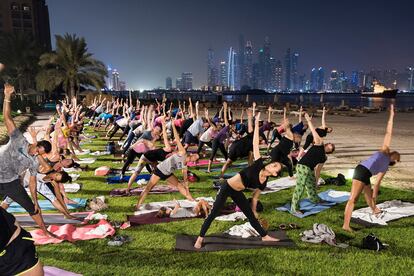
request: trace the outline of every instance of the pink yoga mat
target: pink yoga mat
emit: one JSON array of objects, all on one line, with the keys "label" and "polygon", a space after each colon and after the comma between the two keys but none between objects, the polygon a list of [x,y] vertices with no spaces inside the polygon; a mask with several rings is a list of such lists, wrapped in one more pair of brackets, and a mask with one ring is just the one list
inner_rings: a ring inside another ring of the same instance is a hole
[{"label": "pink yoga mat", "polygon": [[82,276],[82,274],[79,274],[71,272],[61,269],[54,267],[49,266],[45,266],[43,267],[44,271],[44,275],[47,276]]},{"label": "pink yoga mat", "polygon": [[[45,235],[43,231],[39,229],[30,231],[31,234],[35,241],[35,245],[54,244],[60,243],[64,241],[74,242],[80,240],[101,239],[115,234],[115,229],[105,220],[100,220],[97,224],[87,225],[79,227],[69,224],[62,225],[60,226],[56,225],[52,225],[48,227],[48,231],[49,231],[61,238],[59,239],[50,237]],[[96,230],[103,229],[100,233],[87,233],[93,230],[98,231]]]},{"label": "pink yoga mat", "polygon": [[[189,167],[199,166],[203,166],[208,165],[209,161],[210,160],[204,159],[200,160],[199,161],[198,159],[197,164],[193,162],[188,162],[187,165]],[[213,161],[213,164],[219,164],[222,162],[217,161]]]}]

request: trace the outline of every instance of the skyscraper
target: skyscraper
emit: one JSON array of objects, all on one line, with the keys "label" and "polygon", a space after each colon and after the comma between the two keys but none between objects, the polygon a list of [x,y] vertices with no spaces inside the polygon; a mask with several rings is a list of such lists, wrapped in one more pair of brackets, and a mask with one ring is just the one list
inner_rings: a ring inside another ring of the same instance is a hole
[{"label": "skyscraper", "polygon": [[258,63],[254,63],[252,67],[252,88],[255,89],[260,89],[259,85],[260,79],[260,67]]},{"label": "skyscraper", "polygon": [[193,88],[193,74],[190,72],[183,72],[181,78],[181,90],[192,90]]},{"label": "skyscraper", "polygon": [[240,89],[242,87],[241,86],[245,85],[245,72],[244,68],[245,58],[245,51],[244,46],[245,48],[245,42],[244,37],[241,33],[239,36],[239,47],[237,57],[237,81],[236,81],[238,88],[236,89]]},{"label": "skyscraper", "polygon": [[264,63],[263,66],[263,88],[266,90],[271,90],[271,80],[272,76],[271,67],[271,50],[270,48],[271,44],[269,39],[266,35],[263,48]]},{"label": "skyscraper", "polygon": [[340,90],[339,81],[339,75],[337,71],[336,70],[332,70],[331,72],[330,79],[330,86],[331,90],[335,91],[339,91]]},{"label": "skyscraper", "polygon": [[276,64],[277,62],[275,58],[271,57],[270,56],[270,61],[271,75],[271,79],[270,84],[269,91],[276,92]]},{"label": "skyscraper", "polygon": [[260,48],[258,52],[258,61],[257,66],[258,64],[258,70],[256,73],[257,89],[265,89],[265,76],[264,78],[265,70],[265,58],[264,49],[262,48]]},{"label": "skyscraper", "polygon": [[253,50],[252,46],[251,41],[247,41],[244,51],[244,79],[241,85],[245,85],[250,87],[251,89],[253,86]]},{"label": "skyscraper", "polygon": [[227,65],[225,61],[221,61],[220,64],[220,85],[223,86],[227,86],[228,84]]},{"label": "skyscraper", "polygon": [[32,34],[34,38],[44,50],[49,51],[51,50],[51,43],[50,30],[48,6],[46,5],[45,0],[0,0],[0,33],[12,33],[23,32]]},{"label": "skyscraper", "polygon": [[310,89],[314,91],[318,91],[318,70],[316,68],[312,68],[310,76]]},{"label": "skyscraper", "polygon": [[325,78],[324,69],[321,67],[320,66],[318,70],[317,87],[317,91],[320,91],[324,89]]},{"label": "skyscraper", "polygon": [[112,90],[116,91],[120,91],[119,75],[119,71],[118,73],[117,69],[113,69],[112,72]]},{"label": "skyscraper", "polygon": [[299,89],[298,81],[299,83],[298,74],[298,62],[299,54],[295,52],[296,53],[293,53],[291,61],[291,83],[291,89],[294,91],[298,91]]},{"label": "skyscraper", "polygon": [[171,90],[172,88],[172,79],[171,77],[167,77],[166,80],[166,86],[165,86],[167,90]]},{"label": "skyscraper", "polygon": [[231,46],[228,53],[227,73],[227,85],[231,91],[235,89],[235,60],[236,54],[233,48]]},{"label": "skyscraper", "polygon": [[292,66],[291,57],[291,50],[292,49],[288,48],[285,55],[284,64],[284,90],[289,91],[291,91],[291,64]]},{"label": "skyscraper", "polygon": [[113,88],[113,84],[112,80],[113,78],[112,73],[112,69],[110,65],[108,65],[107,68],[108,74],[106,78],[106,86],[108,90],[112,90]]},{"label": "skyscraper", "polygon": [[217,85],[217,69],[215,68],[214,57],[214,50],[210,48],[208,49],[207,66],[207,85],[210,87]]},{"label": "skyscraper", "polygon": [[175,81],[176,87],[177,90],[182,90],[182,78],[178,77],[180,78],[176,78],[176,83]]},{"label": "skyscraper", "polygon": [[275,67],[275,88],[277,92],[278,92],[282,91],[283,87],[283,73],[282,62],[279,60],[277,60]]}]

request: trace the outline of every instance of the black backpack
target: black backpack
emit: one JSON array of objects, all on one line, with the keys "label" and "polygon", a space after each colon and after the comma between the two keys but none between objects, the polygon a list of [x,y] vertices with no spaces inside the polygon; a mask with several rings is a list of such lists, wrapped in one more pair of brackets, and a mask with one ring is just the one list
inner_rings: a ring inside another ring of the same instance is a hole
[{"label": "black backpack", "polygon": [[381,241],[373,234],[372,233],[370,234],[364,238],[363,239],[362,244],[362,248],[372,250],[379,251],[385,248],[385,247]]},{"label": "black backpack", "polygon": [[336,176],[338,177],[331,177],[327,179],[326,178],[325,184],[330,185],[342,186],[346,184],[346,179],[344,175],[340,173]]}]

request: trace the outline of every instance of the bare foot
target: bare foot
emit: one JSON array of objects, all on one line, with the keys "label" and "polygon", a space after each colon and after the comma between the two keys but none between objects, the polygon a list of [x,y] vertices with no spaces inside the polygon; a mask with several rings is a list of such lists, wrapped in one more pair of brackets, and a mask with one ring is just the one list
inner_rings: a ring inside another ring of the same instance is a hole
[{"label": "bare foot", "polygon": [[201,249],[204,238],[202,237],[198,237],[194,245],[194,248],[199,249]]},{"label": "bare foot", "polygon": [[140,208],[140,204],[136,204],[134,208],[137,212]]},{"label": "bare foot", "polygon": [[267,235],[263,237],[262,236],[262,241],[269,242],[277,242],[281,240],[276,238],[275,238],[268,235]]},{"label": "bare foot", "polygon": [[353,233],[354,231],[351,227],[347,226],[343,226],[342,229],[348,232]]}]

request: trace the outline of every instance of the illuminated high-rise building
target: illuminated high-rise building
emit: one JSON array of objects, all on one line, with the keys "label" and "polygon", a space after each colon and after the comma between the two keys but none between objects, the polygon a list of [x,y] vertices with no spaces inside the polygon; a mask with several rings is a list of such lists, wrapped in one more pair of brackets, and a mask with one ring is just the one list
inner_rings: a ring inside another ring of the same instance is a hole
[{"label": "illuminated high-rise building", "polygon": [[253,50],[252,46],[251,41],[247,41],[244,51],[244,76],[242,84],[243,87],[245,85],[250,87],[251,89],[253,86]]},{"label": "illuminated high-rise building", "polygon": [[225,61],[221,61],[220,64],[220,85],[223,86],[227,86],[228,84],[228,80],[227,67],[227,63]]},{"label": "illuminated high-rise building", "polygon": [[312,68],[310,76],[310,90],[317,91],[318,91],[318,70],[316,68]]},{"label": "illuminated high-rise building", "polygon": [[293,53],[291,61],[291,89],[294,91],[298,91],[299,89],[298,69],[298,64],[299,54],[297,53]]},{"label": "illuminated high-rise building", "polygon": [[214,50],[210,48],[208,49],[207,64],[207,84],[209,87],[213,87],[218,84],[217,75],[217,68],[215,67],[214,56]]},{"label": "illuminated high-rise building", "polygon": [[264,77],[265,71],[265,58],[265,53],[263,48],[260,48],[258,52],[258,64],[257,62],[258,69],[256,73],[257,89],[265,89],[265,75]]},{"label": "illuminated high-rise building", "polygon": [[283,87],[283,71],[282,62],[279,60],[277,60],[275,67],[275,88],[277,92],[278,92],[282,91]]},{"label": "illuminated high-rise building", "polygon": [[190,72],[183,72],[181,78],[181,90],[192,90],[193,88],[193,74]]},{"label": "illuminated high-rise building", "polygon": [[292,66],[291,57],[291,50],[292,49],[288,48],[285,55],[284,62],[284,90],[289,91],[293,90],[292,89],[291,84],[291,75],[292,77],[291,70],[291,64]]},{"label": "illuminated high-rise building", "polygon": [[182,90],[182,78],[176,78],[175,85],[176,85],[176,89],[178,90]]},{"label": "illuminated high-rise building", "polygon": [[119,71],[118,73],[117,69],[113,69],[112,72],[112,90],[116,91],[120,91],[119,75]]},{"label": "illuminated high-rise building", "polygon": [[112,69],[110,65],[108,65],[107,68],[108,76],[107,74],[106,81],[106,86],[108,90],[112,90],[113,88],[112,78],[113,79],[112,73]]},{"label": "illuminated high-rise building", "polygon": [[331,90],[335,91],[339,91],[340,90],[339,75],[337,71],[338,70],[332,70],[330,76],[330,86]]},{"label": "illuminated high-rise building", "polygon": [[[263,89],[268,90],[272,90],[271,79],[272,79],[271,60],[271,50],[270,48],[271,44],[269,39],[266,35],[263,48],[263,68],[262,66],[263,73],[262,71],[263,79]],[[275,60],[272,61],[275,62]]]},{"label": "illuminated high-rise building", "polygon": [[166,80],[166,87],[165,85],[166,90],[171,90],[173,88],[172,85],[172,79],[171,77],[167,77]]},{"label": "illuminated high-rise building", "polygon": [[317,85],[317,89],[315,90],[320,91],[324,89],[325,78],[324,69],[321,67],[319,67],[318,72]]},{"label": "illuminated high-rise building", "polygon": [[227,86],[228,86],[230,90],[235,90],[235,62],[236,54],[233,48],[231,46],[228,53],[227,72]]}]

